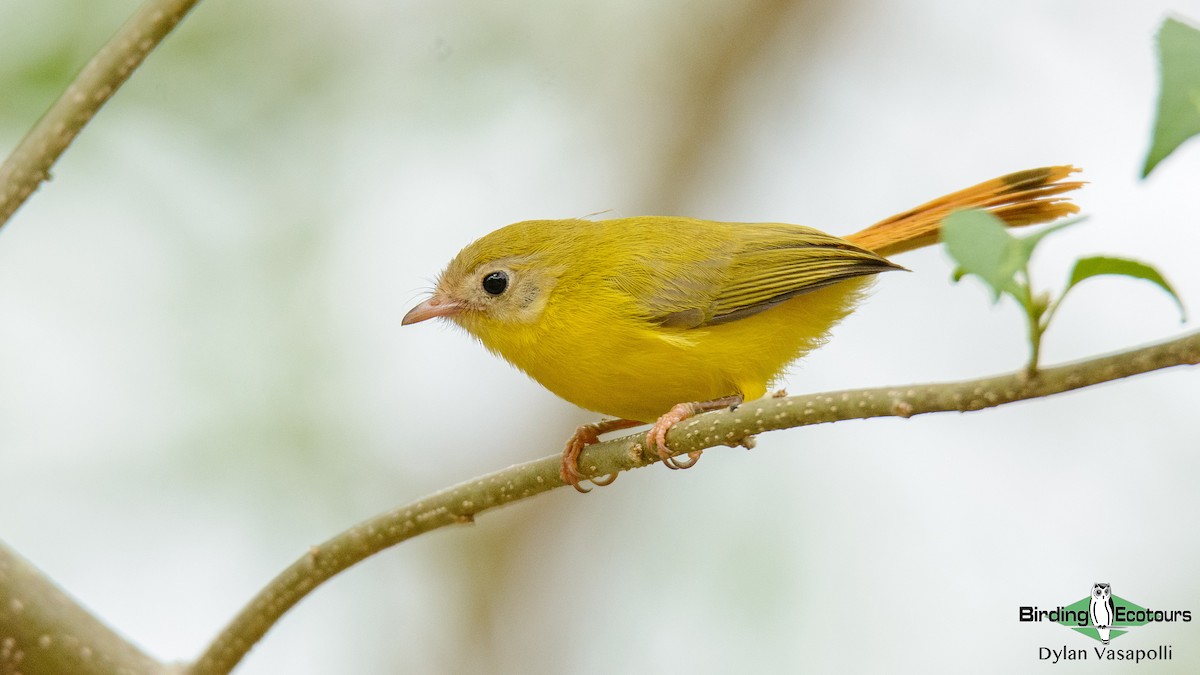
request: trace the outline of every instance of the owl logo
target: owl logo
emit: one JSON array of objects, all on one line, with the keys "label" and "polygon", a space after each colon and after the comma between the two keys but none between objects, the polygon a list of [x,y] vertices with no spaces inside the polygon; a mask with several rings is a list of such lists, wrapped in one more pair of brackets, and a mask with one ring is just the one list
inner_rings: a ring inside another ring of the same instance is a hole
[{"label": "owl logo", "polygon": [[1092,624],[1097,630],[1103,644],[1109,644],[1110,636],[1110,629],[1115,615],[1110,584],[1098,582],[1092,586],[1090,601],[1090,615]]}]

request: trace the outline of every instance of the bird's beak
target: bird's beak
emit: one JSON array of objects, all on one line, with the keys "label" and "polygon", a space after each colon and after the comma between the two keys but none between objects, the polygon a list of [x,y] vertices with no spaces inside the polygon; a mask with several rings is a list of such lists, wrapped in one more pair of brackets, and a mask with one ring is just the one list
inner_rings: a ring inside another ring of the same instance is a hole
[{"label": "bird's beak", "polygon": [[402,319],[402,325],[408,325],[439,317],[451,317],[463,311],[463,305],[438,295],[434,295],[425,301],[412,308]]}]

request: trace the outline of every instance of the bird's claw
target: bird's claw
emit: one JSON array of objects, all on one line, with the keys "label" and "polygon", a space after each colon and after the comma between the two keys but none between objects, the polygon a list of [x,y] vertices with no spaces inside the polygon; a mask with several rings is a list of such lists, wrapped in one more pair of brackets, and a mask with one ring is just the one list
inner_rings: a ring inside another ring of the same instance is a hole
[{"label": "bird's claw", "polygon": [[588,445],[598,442],[599,435],[595,425],[590,424],[578,427],[574,435],[569,439],[563,453],[560,471],[560,476],[563,482],[571,486],[580,493],[590,492],[592,488],[585,488],[579,483],[586,478],[578,471],[578,460],[584,448]]},{"label": "bird's claw", "polygon": [[675,424],[707,411],[730,407],[734,409],[744,401],[741,393],[709,401],[677,404],[655,422],[647,435],[647,443],[656,453],[665,466],[671,469],[686,469],[696,465],[701,455],[701,450],[688,452],[688,460],[681,460],[671,452],[667,446],[666,435]]},{"label": "bird's claw", "polygon": [[580,426],[568,442],[563,452],[560,470],[560,477],[564,483],[571,486],[580,493],[588,493],[592,490],[581,485],[582,480],[588,480],[596,486],[607,486],[616,480],[618,473],[614,472],[603,478],[595,477],[588,479],[579,470],[579,459],[584,448],[599,441],[600,434],[639,424],[634,421],[619,419]]},{"label": "bird's claw", "polygon": [[688,454],[689,460],[681,460],[670,452],[666,440],[666,435],[674,425],[695,415],[701,410],[693,403],[682,403],[676,405],[669,411],[658,419],[647,434],[647,443],[656,453],[665,466],[671,469],[686,469],[694,466],[700,457],[702,451],[694,451]]}]

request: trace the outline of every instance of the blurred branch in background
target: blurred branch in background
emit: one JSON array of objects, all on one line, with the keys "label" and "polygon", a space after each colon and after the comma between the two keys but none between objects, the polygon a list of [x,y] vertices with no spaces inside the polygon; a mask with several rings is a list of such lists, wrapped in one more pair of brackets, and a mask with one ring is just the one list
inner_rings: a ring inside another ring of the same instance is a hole
[{"label": "blurred branch in background", "polygon": [[145,58],[196,4],[199,0],[147,0],[90,61],[19,144],[0,168],[0,228],[43,182],[51,178],[50,169],[80,131],[131,75]]},{"label": "blurred branch in background", "polygon": [[[1167,342],[1042,370],[1032,377],[1025,371],[977,380],[868,389],[760,399],[731,410],[706,414],[675,425],[667,436],[672,454],[678,455],[724,445],[751,445],[751,437],[762,432],[845,420],[881,417],[910,417],[931,412],[972,411],[1055,394],[1173,366],[1200,364],[1200,331]],[[221,675],[229,672],[288,610],[325,581],[378,552],[416,536],[448,525],[472,523],[477,514],[564,486],[558,472],[562,457],[557,454],[473,479],[370,519],[311,549],[268,584],[218,636],[188,672],[192,675]],[[644,433],[636,434],[590,446],[580,459],[580,469],[586,476],[602,476],[658,463],[657,455],[643,451]]]},{"label": "blurred branch in background", "polygon": [[[647,204],[652,213],[673,214],[681,211],[688,191],[693,188],[697,177],[696,167],[703,163],[705,153],[721,135],[735,108],[737,88],[780,29],[792,25],[786,20],[788,13],[805,6],[826,10],[824,3],[808,3],[803,0],[749,0],[732,9],[727,7],[719,17],[703,24],[686,25],[673,36],[660,58],[677,66],[673,81],[679,83],[671,90],[674,106],[667,110],[669,133],[658,144],[657,169],[650,174],[653,180],[644,186],[645,192],[636,203]],[[818,21],[809,25],[810,31],[820,25]]]}]

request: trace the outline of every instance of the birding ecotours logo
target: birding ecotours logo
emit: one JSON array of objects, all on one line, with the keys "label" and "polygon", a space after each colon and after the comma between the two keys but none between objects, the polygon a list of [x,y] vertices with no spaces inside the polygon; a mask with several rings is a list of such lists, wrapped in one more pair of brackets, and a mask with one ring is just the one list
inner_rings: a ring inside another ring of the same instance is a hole
[{"label": "birding ecotours logo", "polygon": [[1192,618],[1191,610],[1157,610],[1144,607],[1113,594],[1110,583],[1097,582],[1093,584],[1089,595],[1073,603],[1047,610],[1036,606],[1020,606],[1020,622],[1053,622],[1068,627],[1105,645],[1135,628],[1153,623],[1172,622],[1190,622]]},{"label": "birding ecotours logo", "polygon": [[1153,660],[1172,660],[1172,645],[1161,645],[1152,649],[1139,648],[1121,649],[1108,646],[1111,641],[1148,624],[1170,622],[1192,622],[1192,610],[1171,609],[1167,610],[1147,608],[1114,595],[1110,583],[1098,582],[1093,584],[1089,595],[1075,602],[1045,610],[1037,606],[1020,606],[1020,622],[1053,622],[1069,628],[1100,643],[1091,650],[1070,647],[1064,644],[1061,648],[1039,647],[1039,660],[1050,660],[1054,663],[1064,660],[1090,660],[1092,652],[1097,660],[1115,660],[1139,662]]}]

